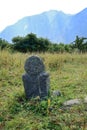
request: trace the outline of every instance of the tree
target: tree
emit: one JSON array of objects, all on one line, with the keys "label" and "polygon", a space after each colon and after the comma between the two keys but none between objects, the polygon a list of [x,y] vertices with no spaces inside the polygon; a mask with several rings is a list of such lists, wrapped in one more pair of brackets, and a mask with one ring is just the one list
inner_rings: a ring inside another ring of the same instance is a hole
[{"label": "tree", "polygon": [[28,46],[28,51],[33,52],[37,51],[38,50],[37,46],[38,47],[37,43],[38,45],[38,37],[37,39],[36,34],[31,33],[29,34],[25,37],[24,42],[27,46],[28,44],[27,48]]},{"label": "tree", "polygon": [[47,39],[40,37],[42,38],[38,38],[38,48],[39,46],[38,50],[43,52],[48,51],[51,44],[51,42],[46,38]]},{"label": "tree", "polygon": [[13,49],[14,50],[22,52],[26,52],[26,50],[23,40],[24,40],[23,37],[17,36],[18,37],[14,37],[12,40],[13,44],[14,43],[12,47]]},{"label": "tree", "polygon": [[73,42],[75,43],[74,46],[75,48],[79,48],[77,49],[81,52],[87,51],[87,50],[86,47],[87,49],[86,45],[87,47],[87,42],[84,41],[87,40],[87,38],[83,37],[80,37],[76,36],[76,40]]},{"label": "tree", "polygon": [[13,45],[13,49],[21,52],[35,52],[39,51],[39,52],[43,51],[43,52],[47,51],[51,43],[48,39],[41,38],[37,38],[36,34],[31,33],[29,34],[24,37],[20,37],[18,36],[13,38],[12,41],[14,44]]},{"label": "tree", "polygon": [[65,45],[63,43],[59,43],[61,44],[58,44],[59,48],[59,50],[62,54],[65,50]]},{"label": "tree", "polygon": [[5,40],[1,38],[0,39],[0,49],[2,50],[10,47],[10,44]]}]

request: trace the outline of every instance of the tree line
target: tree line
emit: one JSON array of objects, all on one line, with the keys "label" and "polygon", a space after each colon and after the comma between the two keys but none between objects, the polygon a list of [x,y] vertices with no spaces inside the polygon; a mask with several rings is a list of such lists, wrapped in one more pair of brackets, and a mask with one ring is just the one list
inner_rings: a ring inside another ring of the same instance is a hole
[{"label": "tree line", "polygon": [[9,43],[5,40],[0,38],[0,48],[1,50],[6,49],[10,49],[12,51],[16,51],[25,53],[30,52],[55,52],[60,53],[67,52],[71,53],[76,51],[79,52],[83,52],[81,53],[87,52],[87,38],[83,37],[76,36],[75,42],[74,40],[73,42],[69,44],[59,43],[60,44],[56,43],[53,43],[49,40],[46,38],[39,37],[39,39],[36,35],[36,34],[31,33],[29,34],[28,34],[24,37],[22,37],[18,36],[13,38],[12,40],[12,44]]}]

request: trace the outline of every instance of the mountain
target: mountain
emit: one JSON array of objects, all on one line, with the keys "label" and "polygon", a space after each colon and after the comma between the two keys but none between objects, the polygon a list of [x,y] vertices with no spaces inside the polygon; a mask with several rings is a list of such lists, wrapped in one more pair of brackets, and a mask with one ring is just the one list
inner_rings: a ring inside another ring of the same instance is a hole
[{"label": "mountain", "polygon": [[78,13],[74,15],[66,14],[60,11],[52,10],[45,12],[42,13],[37,15],[29,16],[23,18],[19,20],[19,21],[12,25],[7,27],[0,33],[0,37],[7,40],[7,41],[11,42],[12,38],[19,35],[20,36],[24,36],[32,32],[33,33],[34,33],[39,37],[41,37],[48,38],[50,41],[58,43],[58,42],[69,43],[75,40],[76,35],[80,36],[87,37],[87,8],[85,8],[85,9]]}]

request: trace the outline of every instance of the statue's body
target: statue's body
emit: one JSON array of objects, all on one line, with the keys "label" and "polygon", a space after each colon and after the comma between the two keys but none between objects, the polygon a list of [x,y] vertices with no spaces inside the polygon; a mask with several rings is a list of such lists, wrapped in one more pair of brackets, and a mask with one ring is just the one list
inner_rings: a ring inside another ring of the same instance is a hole
[{"label": "statue's body", "polygon": [[49,84],[49,77],[48,73],[45,72],[45,67],[41,59],[37,56],[32,56],[26,60],[24,68],[25,68],[26,74],[25,73],[22,77],[25,91],[26,97],[26,98],[30,99],[28,98],[32,98],[35,97],[40,96],[40,98],[44,98],[44,97],[48,96]]}]

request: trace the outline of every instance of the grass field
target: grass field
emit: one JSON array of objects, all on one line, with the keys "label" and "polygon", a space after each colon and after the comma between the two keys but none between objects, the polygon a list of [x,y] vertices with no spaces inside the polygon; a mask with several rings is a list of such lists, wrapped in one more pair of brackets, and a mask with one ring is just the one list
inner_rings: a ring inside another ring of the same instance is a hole
[{"label": "grass field", "polygon": [[12,53],[10,53],[7,51],[1,51],[0,54],[0,130],[87,130],[87,104],[83,104],[79,106],[74,106],[69,109],[62,109],[62,105],[66,100],[78,98],[84,99],[87,95],[87,54],[58,54],[40,53],[42,54],[37,53],[36,55],[38,55],[42,58],[44,63],[46,67],[46,71],[49,72],[50,76],[50,94],[52,95],[53,90],[60,90],[62,94],[60,97],[56,97],[50,96],[46,101],[39,101],[38,98],[27,101],[25,97],[23,85],[22,80],[22,74],[25,73],[24,69],[24,65],[26,58],[33,54]]}]

